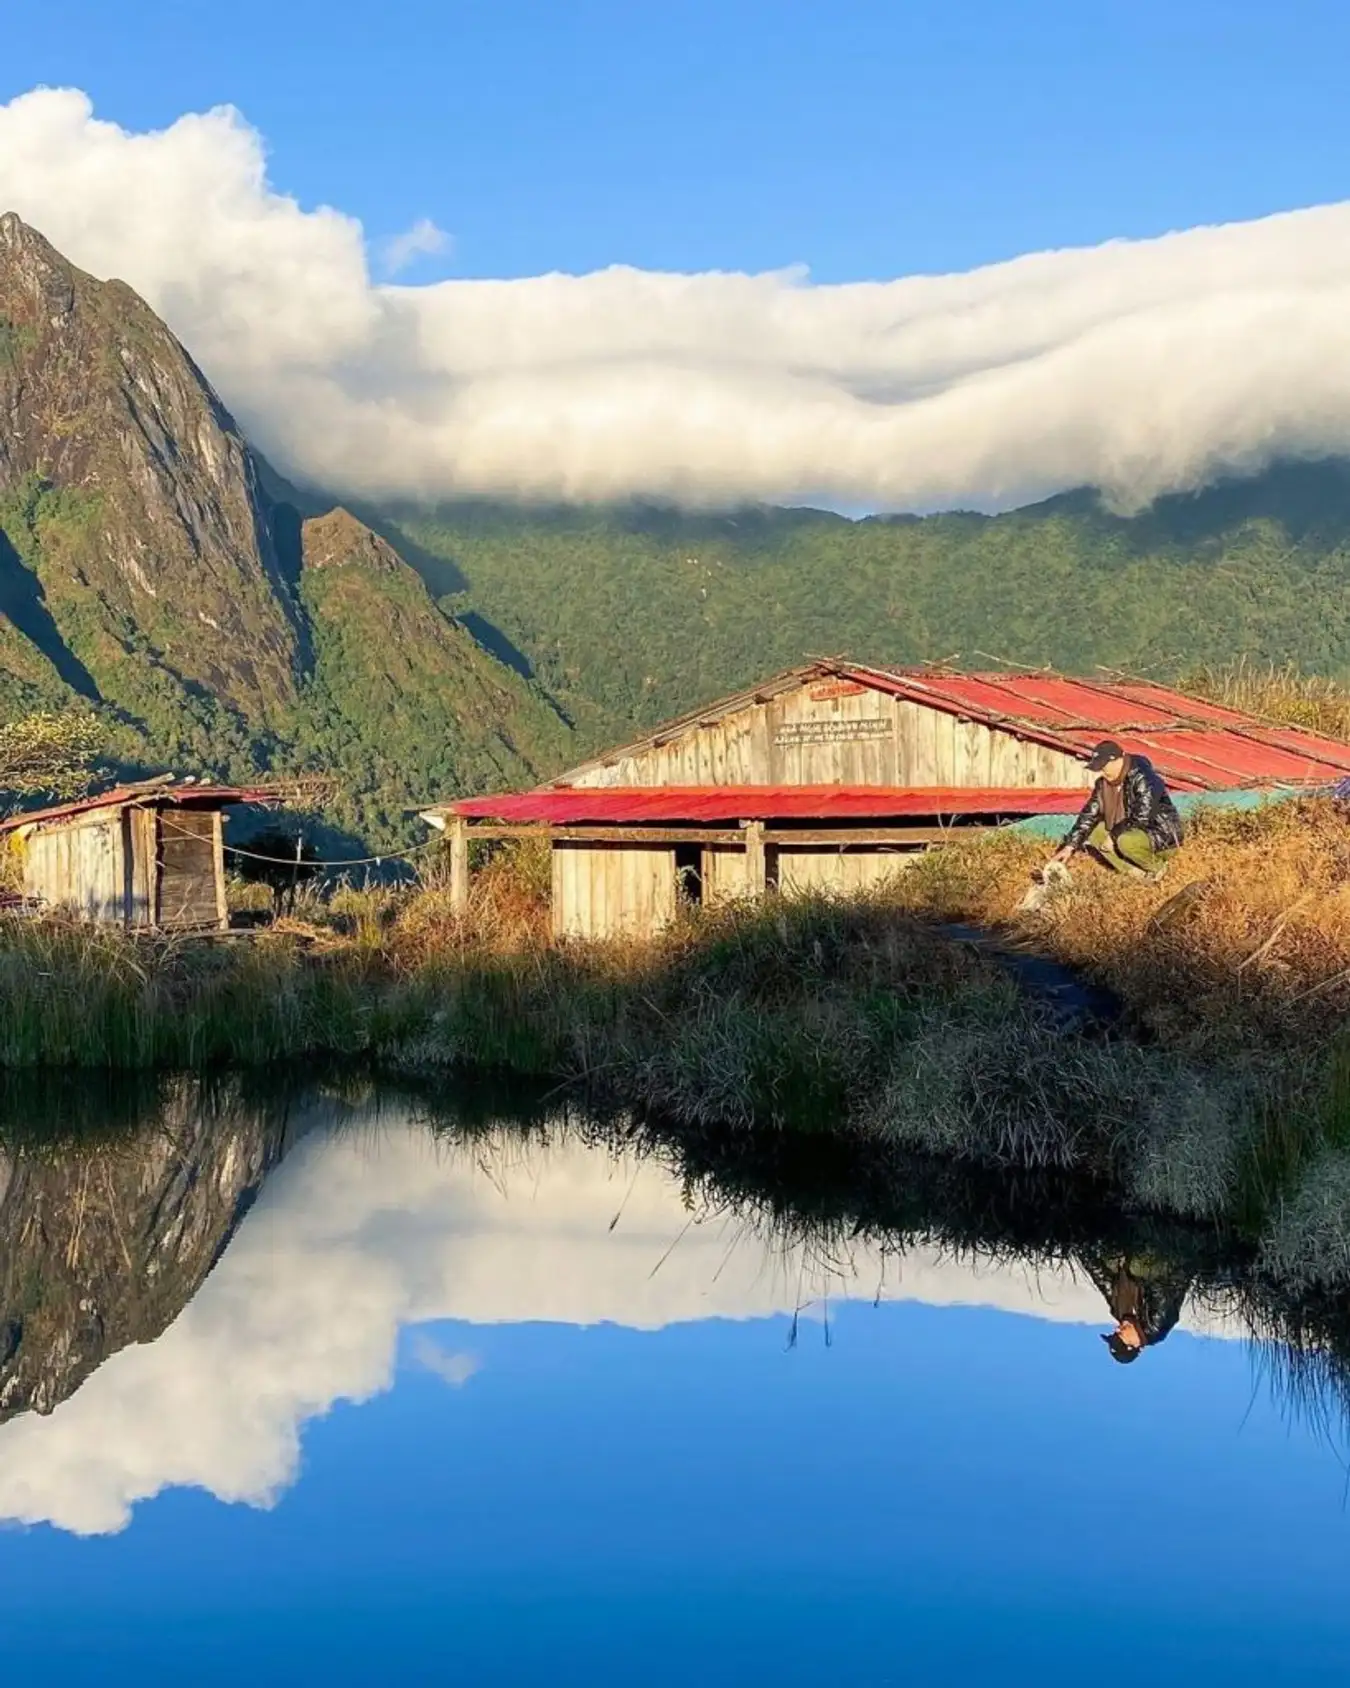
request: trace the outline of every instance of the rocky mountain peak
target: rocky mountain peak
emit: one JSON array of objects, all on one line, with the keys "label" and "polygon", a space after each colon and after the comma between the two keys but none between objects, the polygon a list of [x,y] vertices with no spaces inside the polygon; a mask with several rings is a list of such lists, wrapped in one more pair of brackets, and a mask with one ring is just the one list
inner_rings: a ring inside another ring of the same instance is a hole
[{"label": "rocky mountain peak", "polygon": [[187,694],[202,688],[235,709],[264,719],[292,702],[299,659],[295,609],[250,450],[211,387],[170,330],[125,283],[97,281],[69,263],[36,231],[11,213],[0,220],[0,493],[28,532],[7,535],[15,552],[33,557],[46,604],[59,629],[78,625],[83,648],[76,652],[96,682],[131,649],[144,652]]},{"label": "rocky mountain peak", "polygon": [[395,574],[406,566],[390,545],[344,508],[340,506],[322,516],[306,520],[302,529],[303,566],[307,569],[321,569],[349,565],[357,565],[383,574]]},{"label": "rocky mountain peak", "polygon": [[257,456],[172,330],[122,281],[100,281],[72,265],[38,233],[12,214],[0,220],[0,712],[66,705],[72,690],[107,709],[111,753],[157,765],[189,765],[234,779],[331,761],[348,773],[353,790],[333,811],[337,824],[379,828],[382,838],[402,835],[409,790],[442,792],[521,784],[568,760],[560,747],[569,729],[549,703],[436,605],[423,580],[393,546],[341,507],[302,523],[300,511],[324,508],[315,495],[289,487]]},{"label": "rocky mountain peak", "polygon": [[6,274],[37,303],[55,293],[60,297],[55,301],[68,310],[74,298],[74,269],[39,232],[26,223],[16,213],[10,212],[0,216],[0,261]]}]

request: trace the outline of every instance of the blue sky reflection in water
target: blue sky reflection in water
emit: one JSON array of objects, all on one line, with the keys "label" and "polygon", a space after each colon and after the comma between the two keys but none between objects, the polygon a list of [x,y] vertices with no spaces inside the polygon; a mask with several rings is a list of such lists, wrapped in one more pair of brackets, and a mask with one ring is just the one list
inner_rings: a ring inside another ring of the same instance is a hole
[{"label": "blue sky reflection in water", "polygon": [[[831,1267],[717,1219],[689,1226],[674,1177],[575,1143],[485,1151],[435,1146],[416,1127],[393,1124],[378,1132],[304,1138],[270,1180],[217,1270],[160,1341],[116,1354],[46,1420],[27,1414],[0,1428],[0,1512],[31,1521],[0,1533],[0,1609],[7,1669],[49,1681],[605,1683],[1344,1682],[1350,1657],[1350,1524],[1337,1454],[1273,1405],[1243,1342],[1182,1327],[1131,1368],[1113,1366],[1094,1333],[1106,1325],[1097,1291],[1069,1273],[975,1270],[921,1249],[889,1262],[866,1249]],[[791,1340],[798,1295],[816,1303]]]}]

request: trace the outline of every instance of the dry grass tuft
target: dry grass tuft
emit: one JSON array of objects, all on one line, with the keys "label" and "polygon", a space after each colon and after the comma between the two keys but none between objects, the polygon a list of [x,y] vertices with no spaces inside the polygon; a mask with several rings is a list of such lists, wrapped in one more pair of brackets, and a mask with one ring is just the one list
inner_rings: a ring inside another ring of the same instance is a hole
[{"label": "dry grass tuft", "polygon": [[1337,681],[1322,676],[1304,675],[1293,665],[1260,667],[1243,658],[1233,664],[1200,668],[1184,678],[1181,689],[1266,720],[1320,732],[1342,740],[1350,739],[1350,690]]},{"label": "dry grass tuft", "polygon": [[928,859],[894,885],[893,900],[899,910],[1002,928],[1114,990],[1126,1004],[1136,1028],[1173,1048],[1215,1059],[1320,1047],[1336,1035],[1350,1012],[1350,809],[1334,799],[1317,796],[1241,811],[1201,810],[1192,821],[1187,842],[1158,886],[1123,881],[1084,859],[1074,866],[1071,885],[1031,917],[1015,912],[1031,869],[1050,854],[1049,843],[1017,836],[954,846]]}]

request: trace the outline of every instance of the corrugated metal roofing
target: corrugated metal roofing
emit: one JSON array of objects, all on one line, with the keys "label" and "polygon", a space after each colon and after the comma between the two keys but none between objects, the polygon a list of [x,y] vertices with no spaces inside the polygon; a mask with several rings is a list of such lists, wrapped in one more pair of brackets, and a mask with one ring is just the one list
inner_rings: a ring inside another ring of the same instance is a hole
[{"label": "corrugated metal roofing", "polygon": [[1278,784],[1322,784],[1350,775],[1350,744],[1310,731],[1276,725],[1148,681],[1070,678],[1049,672],[966,673],[933,666],[918,668],[873,667],[840,659],[822,659],[777,675],[668,723],[642,739],[591,760],[549,782],[564,788],[582,773],[679,737],[683,733],[816,679],[833,678],[854,682],[1084,758],[1100,737],[1114,736],[1129,750],[1149,756],[1169,783],[1179,791],[1219,790]]},{"label": "corrugated metal roofing", "polygon": [[264,788],[242,788],[202,784],[177,787],[117,787],[101,793],[44,809],[18,812],[0,821],[0,834],[35,823],[46,824],[74,818],[102,808],[128,805],[188,807],[269,802],[275,795]]},{"label": "corrugated metal roofing", "polygon": [[750,820],[876,820],[986,816],[1017,817],[1076,813],[1084,801],[1086,789],[1054,790],[1030,788],[936,788],[796,785],[780,786],[615,787],[542,789],[521,794],[465,799],[427,812],[520,824],[577,824],[732,823]]},{"label": "corrugated metal roofing", "polygon": [[1181,790],[1228,789],[1267,784],[1323,784],[1350,774],[1350,745],[1315,732],[1270,725],[1255,718],[1150,682],[1072,679],[1052,674],[967,674],[943,670],[885,669],[839,662],[829,669],[885,692],[1085,757],[1103,735],[1118,739],[1126,750],[1148,756],[1169,783]]}]

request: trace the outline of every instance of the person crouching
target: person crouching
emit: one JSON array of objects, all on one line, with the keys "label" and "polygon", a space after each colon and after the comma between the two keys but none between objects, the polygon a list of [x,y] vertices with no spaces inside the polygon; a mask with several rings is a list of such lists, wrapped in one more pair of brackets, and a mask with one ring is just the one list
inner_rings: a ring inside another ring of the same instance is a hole
[{"label": "person crouching", "polygon": [[1076,853],[1085,852],[1098,862],[1120,874],[1153,880],[1160,876],[1172,852],[1183,842],[1181,819],[1164,782],[1146,756],[1126,753],[1114,740],[1100,742],[1085,766],[1098,775],[1089,797],[1052,861],[1065,865]]}]

